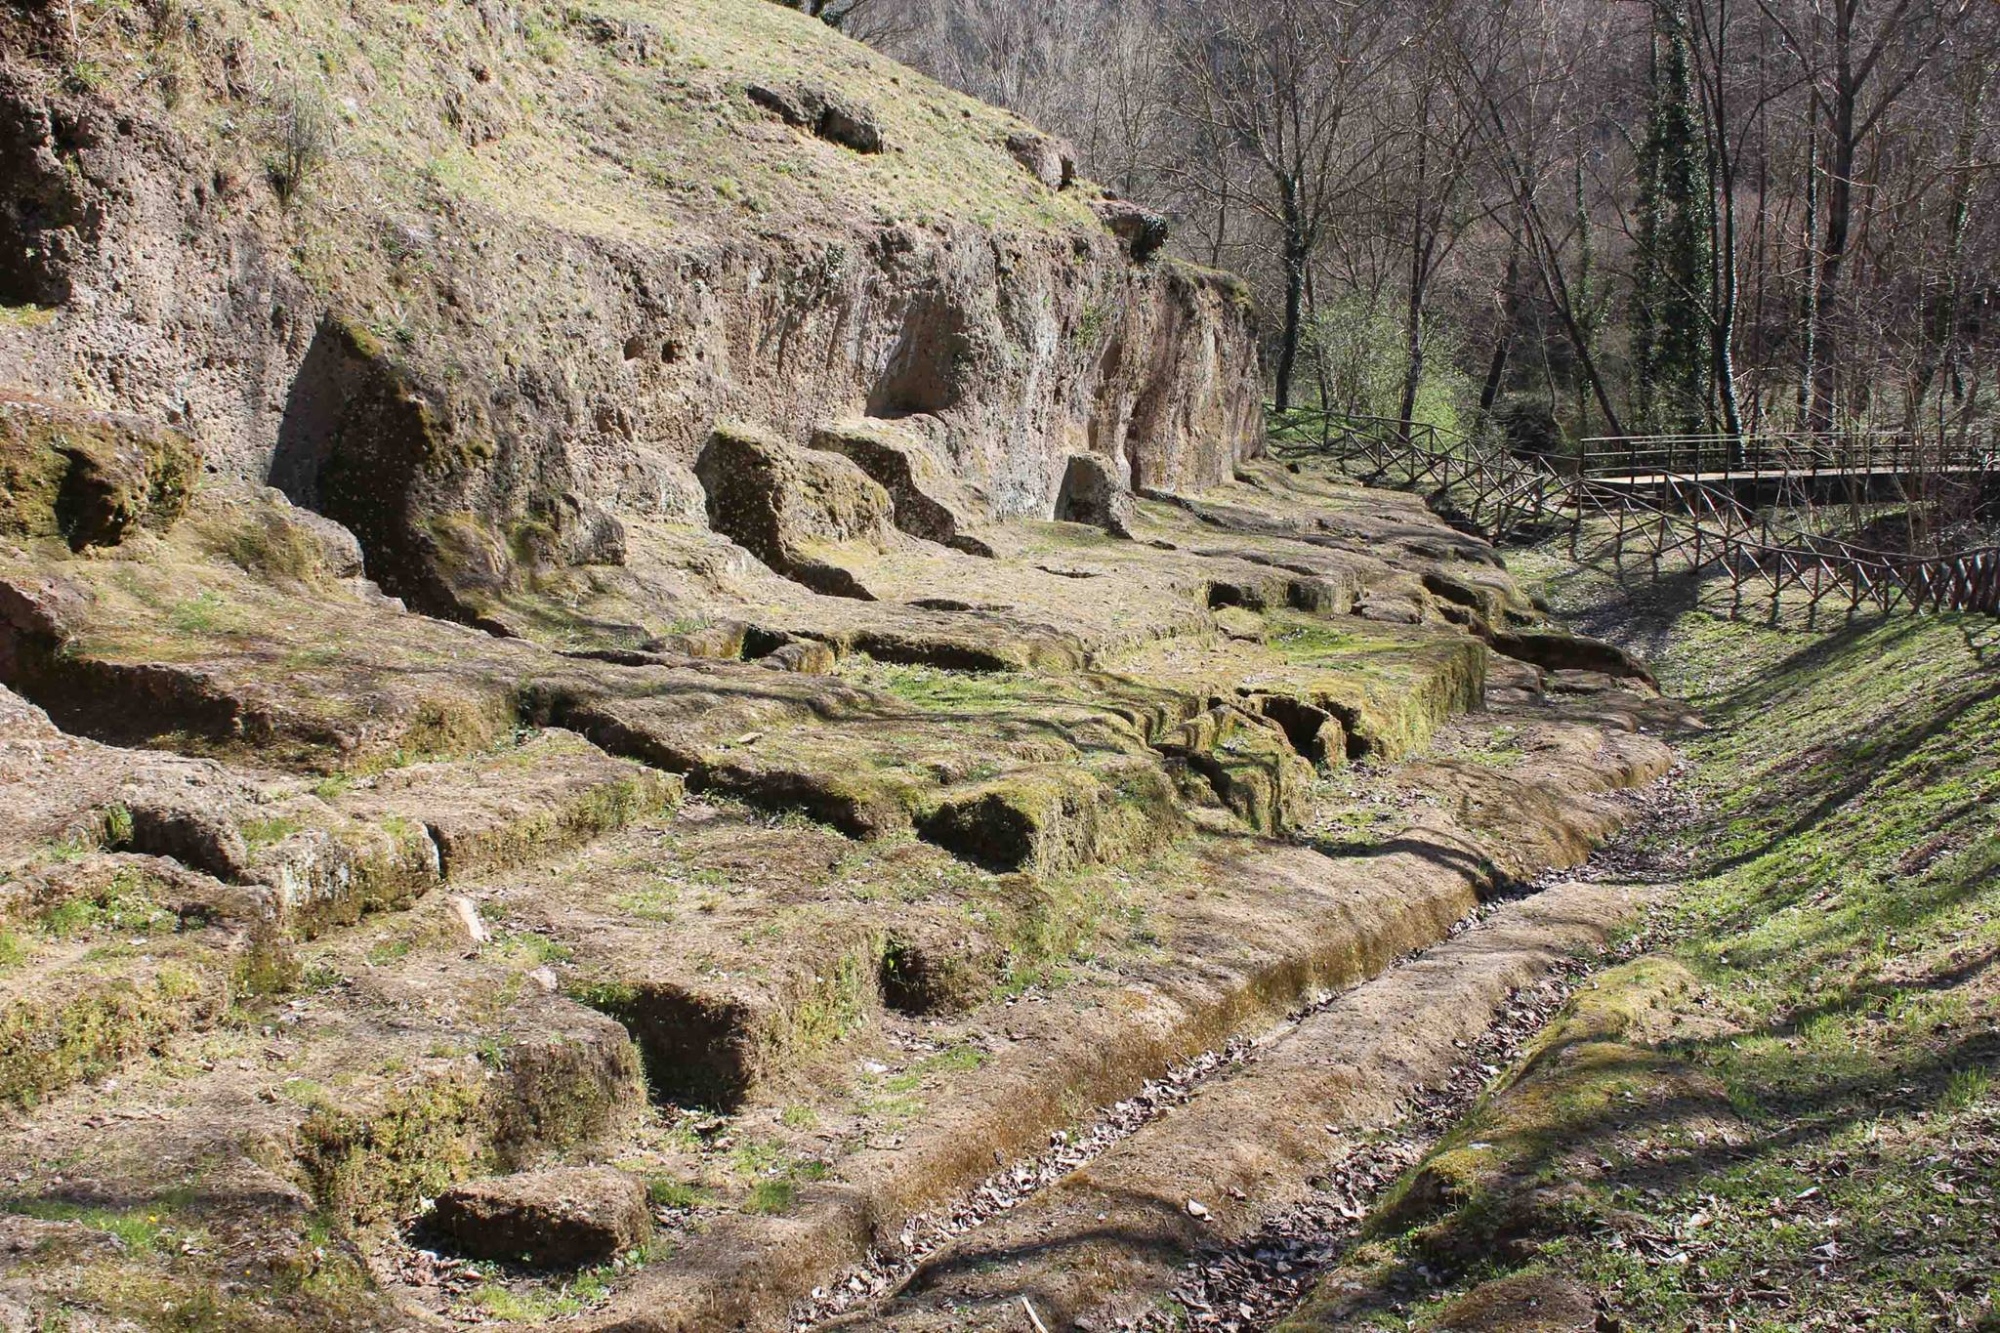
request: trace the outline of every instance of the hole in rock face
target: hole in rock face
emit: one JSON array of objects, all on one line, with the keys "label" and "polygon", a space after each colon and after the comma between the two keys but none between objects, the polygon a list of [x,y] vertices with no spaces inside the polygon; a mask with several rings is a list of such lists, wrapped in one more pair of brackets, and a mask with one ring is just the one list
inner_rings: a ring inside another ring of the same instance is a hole
[{"label": "hole in rock face", "polygon": [[1257,590],[1238,584],[1217,582],[1210,585],[1207,600],[1210,609],[1233,607],[1260,612],[1266,609],[1265,599]]},{"label": "hole in rock face", "polygon": [[901,333],[883,374],[868,397],[867,412],[872,416],[889,418],[944,412],[960,403],[973,353],[966,314],[937,292],[917,296],[906,313]]},{"label": "hole in rock face", "polygon": [[[418,530],[412,509],[425,469],[451,446],[446,415],[382,351],[367,332],[329,317],[322,319],[288,394],[266,482],[293,502],[346,526],[360,543],[368,577],[421,612],[449,617],[455,614],[457,599],[440,578],[429,555],[439,537]],[[461,561],[470,569],[482,553],[468,524]]]},{"label": "hole in rock face", "polygon": [[663,363],[670,365],[679,363],[685,356],[684,348],[679,341],[671,339],[664,342],[660,349],[660,358]]},{"label": "hole in rock face", "polygon": [[74,184],[59,170],[48,167],[46,155],[37,155],[35,148],[51,144],[54,131],[39,109],[0,99],[0,305],[62,306],[72,295],[64,254],[87,222],[86,210]]},{"label": "hole in rock face", "polygon": [[353,386],[354,370],[339,340],[322,327],[315,336],[289,390],[267,481],[296,505],[318,511],[320,503],[320,477],[332,453],[344,401]]},{"label": "hole in rock face", "polygon": [[[1258,700],[1258,709],[1264,716],[1277,723],[1296,752],[1316,765],[1346,757],[1346,740],[1341,726],[1329,712],[1298,699],[1281,695],[1267,695]],[[1331,753],[1336,745],[1340,753]]]},{"label": "hole in rock face", "polygon": [[623,350],[624,359],[628,362],[637,361],[643,357],[647,349],[647,340],[638,335],[634,335],[626,340]]}]

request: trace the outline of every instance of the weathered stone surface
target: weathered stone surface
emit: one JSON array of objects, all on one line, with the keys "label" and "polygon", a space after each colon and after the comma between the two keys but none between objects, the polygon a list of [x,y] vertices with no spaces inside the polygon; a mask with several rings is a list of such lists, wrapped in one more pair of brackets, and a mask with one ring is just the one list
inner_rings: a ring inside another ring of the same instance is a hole
[{"label": "weathered stone surface", "polygon": [[651,1234],[652,1222],[642,1182],[610,1167],[547,1170],[467,1183],[447,1191],[437,1201],[431,1224],[461,1253],[477,1258],[521,1262],[540,1267],[577,1267],[604,1261],[643,1242]]},{"label": "weathered stone surface", "polygon": [[73,548],[117,546],[135,526],[164,532],[183,514],[200,470],[201,453],[180,434],[134,417],[101,412],[71,404],[0,392],[0,535],[22,538],[61,538]]},{"label": "weathered stone surface", "polygon": [[1097,775],[1081,767],[1052,766],[1025,768],[943,799],[918,822],[920,836],[995,871],[1026,871],[1046,877],[1080,865],[1115,859],[1159,846],[1179,832],[1185,821],[1160,771],[1143,764],[1129,764]]},{"label": "weathered stone surface", "polygon": [[829,675],[834,669],[838,659],[834,651],[827,643],[811,640],[798,640],[783,645],[757,660],[758,665],[785,672],[815,675]]},{"label": "weathered stone surface", "polygon": [[[533,52],[522,24],[494,28],[457,12],[430,37],[439,97],[339,152],[354,207],[321,212],[337,284],[309,282],[294,268],[291,231],[242,137],[204,138],[152,97],[69,79],[53,21],[45,8],[15,15],[22,58],[1,77],[0,227],[23,269],[0,278],[23,317],[0,326],[0,382],[196,424],[216,476],[273,485],[352,528],[384,590],[425,611],[520,634],[529,622],[498,604],[554,572],[614,568],[636,522],[700,520],[690,469],[717,420],[743,419],[798,440],[836,404],[888,417],[920,415],[939,455],[1001,515],[1049,514],[1068,454],[1087,440],[1155,488],[1199,490],[1262,449],[1259,377],[1252,311],[1216,281],[1158,261],[1139,267],[1075,191],[1050,192],[1025,174],[1006,142],[1024,129],[825,31],[739,6],[710,6],[675,23],[565,11]],[[486,159],[482,217],[417,200],[405,164],[457,139],[477,150],[503,130],[545,143],[564,160],[639,163],[648,144],[730,144],[676,166],[546,182],[540,155]],[[319,37],[279,25],[252,25],[227,63],[201,66],[208,94],[234,99],[309,60]],[[364,4],[346,18],[349,36],[374,54],[325,78],[331,103],[369,105],[373,78],[356,72],[413,57],[391,10]],[[854,158],[763,114],[743,94],[752,85],[824,131],[881,154]],[[615,69],[645,67],[660,93],[607,118],[571,118],[563,107],[616,102],[628,94]],[[401,290],[411,272],[431,275],[419,294]],[[842,112],[826,118],[799,87]]]},{"label": "weathered stone surface", "polygon": [[844,455],[887,491],[893,500],[895,526],[913,536],[977,555],[990,556],[993,549],[970,531],[985,518],[982,503],[962,487],[920,437],[886,422],[856,421],[821,428],[813,433],[812,448]]},{"label": "weathered stone surface", "polygon": [[697,463],[696,472],[707,492],[710,523],[781,573],[836,595],[857,595],[851,580],[819,558],[814,548],[854,540],[879,543],[885,539],[894,509],[890,494],[845,457],[816,450],[802,450],[743,427],[719,427]]},{"label": "weathered stone surface", "polygon": [[1016,131],[1007,135],[1006,144],[1009,153],[1047,189],[1062,190],[1070,188],[1076,177],[1075,150],[1066,142],[1032,131]]},{"label": "weathered stone surface", "polygon": [[1106,228],[1122,241],[1134,262],[1144,263],[1164,247],[1170,236],[1170,225],[1163,215],[1127,200],[1109,198],[1093,202],[1092,207]]},{"label": "weathered stone surface", "polygon": [[875,116],[865,108],[813,87],[797,84],[784,85],[752,84],[745,91],[752,102],[776,114],[789,125],[807,130],[829,141],[863,154],[875,154],[883,151],[885,146],[882,128]]},{"label": "weathered stone surface", "polygon": [[1057,496],[1055,516],[1058,520],[1087,524],[1119,537],[1129,537],[1137,513],[1133,497],[1103,458],[1094,455],[1080,454],[1071,456],[1066,468],[1062,487]]},{"label": "weathered stone surface", "polygon": [[1160,747],[1179,758],[1214,791],[1215,798],[1257,832],[1276,835],[1295,827],[1303,817],[1314,776],[1313,764],[1295,749],[1285,730],[1276,721],[1227,705],[1211,709],[1179,727]]},{"label": "weathered stone surface", "polygon": [[1631,654],[1616,645],[1556,630],[1510,630],[1495,628],[1488,639],[1495,651],[1553,672],[1578,672],[1597,673],[1618,681],[1639,681],[1649,688],[1657,688],[1651,671]]}]

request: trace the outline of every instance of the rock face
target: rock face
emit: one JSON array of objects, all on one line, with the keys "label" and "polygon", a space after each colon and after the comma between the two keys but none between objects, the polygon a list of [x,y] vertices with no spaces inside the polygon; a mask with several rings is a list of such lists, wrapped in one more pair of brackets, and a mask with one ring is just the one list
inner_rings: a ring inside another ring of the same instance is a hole
[{"label": "rock face", "polygon": [[644,1186],[638,1180],[610,1168],[579,1168],[542,1171],[467,1183],[449,1191],[438,1199],[431,1224],[462,1254],[479,1259],[517,1261],[544,1268],[578,1267],[606,1260],[643,1242],[653,1229]]},{"label": "rock face", "polygon": [[59,536],[74,550],[117,545],[133,526],[167,529],[184,511],[200,466],[200,452],[178,433],[135,419],[0,392],[0,535],[22,538]]},{"label": "rock face", "polygon": [[817,557],[815,547],[857,540],[880,543],[888,531],[894,506],[888,493],[849,460],[837,454],[796,448],[742,427],[718,428],[695,466],[707,494],[710,524],[780,573],[834,595],[857,595],[852,579]]},{"label": "rock face", "polygon": [[[312,11],[283,26],[232,0],[191,30],[153,37],[100,24],[93,66],[118,73],[84,87],[67,77],[71,39],[59,8],[14,6],[0,13],[0,45],[18,55],[0,75],[0,303],[26,312],[0,321],[0,384],[125,407],[200,439],[211,472],[263,483],[356,529],[373,579],[422,610],[479,623],[494,599],[546,572],[619,564],[634,519],[701,523],[705,497],[690,472],[717,421],[746,421],[796,445],[827,424],[862,417],[903,425],[983,504],[981,518],[1051,517],[1071,454],[1094,453],[1141,486],[1180,493],[1215,484],[1262,447],[1260,372],[1252,315],[1234,280],[1154,257],[1165,224],[1131,204],[1089,204],[1064,147],[774,6],[711,3],[609,19],[574,7],[542,24],[446,12],[413,44],[393,6],[364,2],[336,20]],[[299,98],[334,127],[282,203],[266,177]],[[172,106],[145,71],[172,63]],[[331,42],[347,53],[302,81]],[[618,165],[553,173],[553,160]],[[389,85],[428,90],[393,106]],[[408,161],[442,164],[417,180]]]}]

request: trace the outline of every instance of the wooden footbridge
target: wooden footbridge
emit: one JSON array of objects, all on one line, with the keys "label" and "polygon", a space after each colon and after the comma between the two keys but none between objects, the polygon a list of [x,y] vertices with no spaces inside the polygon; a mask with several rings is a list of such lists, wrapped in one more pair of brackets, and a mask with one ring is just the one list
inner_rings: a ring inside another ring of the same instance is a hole
[{"label": "wooden footbridge", "polygon": [[1944,442],[1889,435],[1807,439],[1637,438],[1587,440],[1580,455],[1556,457],[1483,450],[1419,422],[1408,431],[1393,418],[1293,413],[1274,448],[1330,455],[1361,481],[1420,492],[1445,514],[1495,540],[1568,530],[1575,555],[1587,524],[1607,534],[1614,562],[1644,561],[1656,577],[1670,570],[1721,575],[1729,584],[1731,615],[1755,605],[1802,608],[1809,621],[1826,609],[2000,614],[2000,546],[1930,556],[1893,552],[1790,528],[1782,516],[1796,507],[1893,503],[1943,493],[1974,502],[2000,496],[2000,459],[1990,436]]}]

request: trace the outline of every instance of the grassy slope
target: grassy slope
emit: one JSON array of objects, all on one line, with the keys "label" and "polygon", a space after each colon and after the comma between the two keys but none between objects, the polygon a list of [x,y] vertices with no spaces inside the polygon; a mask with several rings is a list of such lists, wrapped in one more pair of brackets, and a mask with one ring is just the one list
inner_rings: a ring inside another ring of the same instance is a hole
[{"label": "grassy slope", "polygon": [[[951,91],[788,8],[758,0],[526,0],[484,16],[478,7],[290,0],[280,8],[243,0],[165,1],[147,7],[107,4],[82,15],[83,58],[64,67],[71,85],[154,108],[198,141],[239,151],[260,166],[276,154],[292,90],[323,100],[334,121],[335,150],[316,211],[426,194],[492,203],[507,215],[589,234],[655,239],[697,232],[727,238],[747,228],[792,234],[857,216],[926,222],[954,219],[1028,228],[1089,222],[1081,203],[1043,190],[1007,155],[1003,139],[1019,120]],[[868,157],[784,128],[742,94],[746,84],[802,81],[866,109],[882,122],[889,151]]]},{"label": "grassy slope", "polygon": [[[1660,834],[1661,853],[1690,860],[1683,888],[1646,936],[1651,953],[1602,976],[1390,1203],[1389,1223],[1355,1259],[1371,1295],[1322,1305],[1299,1325],[1459,1326],[1490,1301],[1451,1299],[1504,1272],[1541,1272],[1582,1281],[1623,1328],[2000,1328],[1992,1273],[2000,1244],[1994,1197],[2000,1184],[2000,1036],[2000,627],[1984,620],[1902,618],[1813,637],[1729,623],[1655,603],[1633,636],[1653,652],[1665,687],[1699,702],[1714,730],[1689,743],[1702,808],[1690,827]],[[1610,612],[1617,596],[1605,580],[1548,554],[1518,562],[1572,610]]]},{"label": "grassy slope", "polygon": [[[214,165],[219,211],[273,235],[301,279],[382,337],[415,349],[464,339],[468,322],[500,345],[532,345],[560,324],[559,342],[610,338],[589,282],[590,260],[578,247],[715,254],[755,237],[777,238],[812,259],[786,281],[836,284],[856,260],[852,249],[878,227],[980,226],[1014,237],[1101,231],[1080,190],[1051,193],[1010,157],[1004,142],[1023,122],[935,83],[800,13],[765,0],[525,0],[494,6],[413,4],[390,0],[147,0],[75,7],[80,41],[71,55],[64,21],[41,11],[0,9],[0,46],[40,58],[61,85],[160,124]],[[876,118],[887,150],[866,156],[784,125],[745,95],[755,83],[810,86]],[[288,145],[315,142],[287,207],[271,181]],[[0,331],[41,317],[31,308],[0,311]],[[298,123],[325,125],[324,137],[292,132]]]}]

